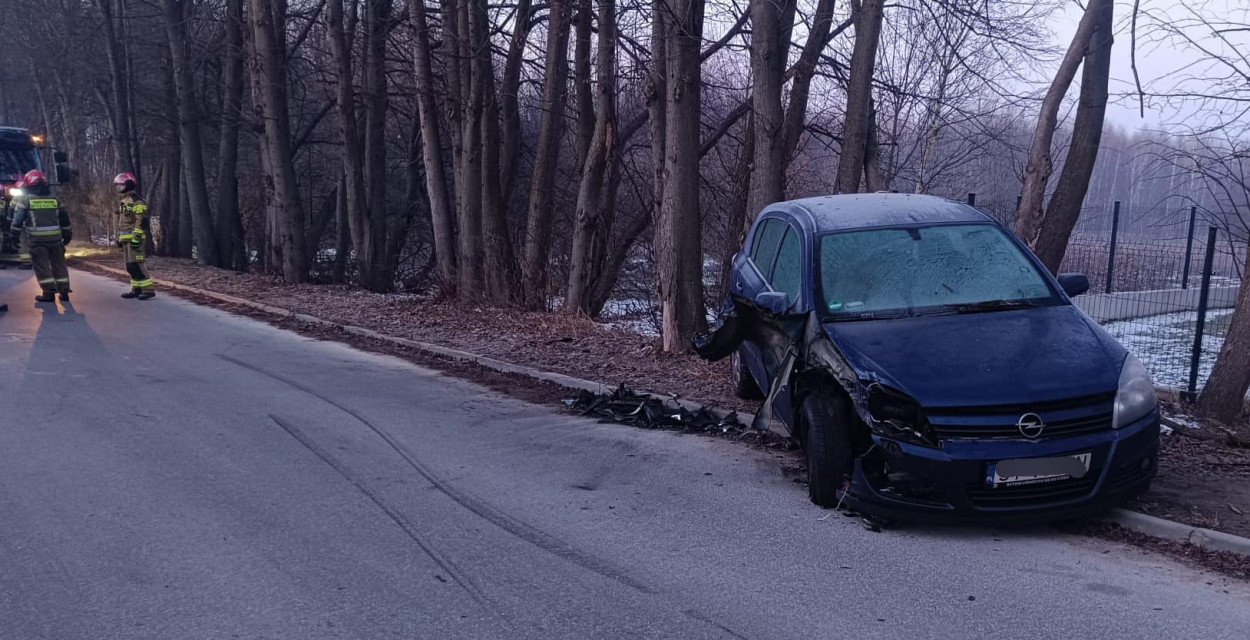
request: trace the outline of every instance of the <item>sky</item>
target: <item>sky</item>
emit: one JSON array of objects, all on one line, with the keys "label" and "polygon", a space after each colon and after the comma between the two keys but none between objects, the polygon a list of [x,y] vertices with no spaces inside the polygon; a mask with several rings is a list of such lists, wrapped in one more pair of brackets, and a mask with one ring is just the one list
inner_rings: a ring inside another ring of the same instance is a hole
[{"label": "sky", "polygon": [[[1130,20],[1133,10],[1134,0],[1117,0],[1115,6],[1116,29],[1112,57],[1110,89],[1112,103],[1107,106],[1107,121],[1126,129],[1159,129],[1186,120],[1197,105],[1178,108],[1147,99],[1145,117],[1141,117],[1131,66],[1132,53]],[[1195,49],[1158,41],[1149,29],[1150,20],[1139,16],[1138,31],[1137,66],[1143,86],[1162,89],[1171,86],[1174,72],[1202,62],[1203,55]],[[1210,16],[1235,18],[1243,23],[1250,13],[1249,0],[1140,0],[1140,10],[1160,17],[1185,18],[1192,9]],[[1083,5],[1073,0],[1061,12],[1057,13],[1051,26],[1056,42],[1067,47],[1083,13]],[[1204,46],[1221,46],[1207,41]],[[1250,44],[1250,38],[1241,38],[1243,42]],[[1075,96],[1075,85],[1068,95]]]}]

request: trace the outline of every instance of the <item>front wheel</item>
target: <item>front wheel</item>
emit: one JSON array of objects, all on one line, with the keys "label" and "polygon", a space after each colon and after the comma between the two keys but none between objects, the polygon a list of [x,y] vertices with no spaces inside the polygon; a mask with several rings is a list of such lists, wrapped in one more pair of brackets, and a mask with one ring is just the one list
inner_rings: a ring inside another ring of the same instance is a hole
[{"label": "front wheel", "polygon": [[741,355],[740,349],[735,349],[731,356],[731,379],[735,396],[739,398],[755,400],[765,398],[764,394],[754,379]]},{"label": "front wheel", "polygon": [[820,385],[803,399],[801,410],[804,430],[803,434],[809,480],[809,497],[814,504],[828,509],[839,504],[839,492],[847,485],[853,468],[851,428],[854,420],[849,401],[844,394],[828,385]]}]

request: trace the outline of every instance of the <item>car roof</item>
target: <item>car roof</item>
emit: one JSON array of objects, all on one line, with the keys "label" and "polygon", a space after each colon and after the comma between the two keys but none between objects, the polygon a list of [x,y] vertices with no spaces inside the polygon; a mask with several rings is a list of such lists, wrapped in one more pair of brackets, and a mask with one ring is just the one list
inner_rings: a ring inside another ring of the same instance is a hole
[{"label": "car roof", "polygon": [[768,210],[786,211],[809,217],[816,233],[876,227],[959,222],[994,222],[986,213],[960,202],[930,195],[895,193],[857,193],[806,198],[777,203],[769,206]]}]

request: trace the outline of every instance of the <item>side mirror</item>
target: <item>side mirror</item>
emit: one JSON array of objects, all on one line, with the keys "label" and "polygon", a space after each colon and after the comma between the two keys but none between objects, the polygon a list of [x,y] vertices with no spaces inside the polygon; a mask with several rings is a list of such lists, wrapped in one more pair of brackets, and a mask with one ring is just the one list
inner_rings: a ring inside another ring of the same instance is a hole
[{"label": "side mirror", "polygon": [[69,161],[68,154],[63,151],[58,150],[54,152],[53,156],[54,158],[54,162],[58,164],[66,163]]},{"label": "side mirror", "polygon": [[755,298],[754,302],[756,306],[774,315],[784,315],[790,306],[790,301],[788,296],[785,292],[771,291],[760,292]]},{"label": "side mirror", "polygon": [[1085,274],[1079,273],[1065,273],[1058,275],[1058,282],[1065,293],[1070,297],[1075,297],[1085,293],[1091,288],[1088,279]]},{"label": "side mirror", "polygon": [[69,184],[72,180],[72,173],[69,166],[62,162],[58,162],[55,166],[55,173],[58,184]]}]

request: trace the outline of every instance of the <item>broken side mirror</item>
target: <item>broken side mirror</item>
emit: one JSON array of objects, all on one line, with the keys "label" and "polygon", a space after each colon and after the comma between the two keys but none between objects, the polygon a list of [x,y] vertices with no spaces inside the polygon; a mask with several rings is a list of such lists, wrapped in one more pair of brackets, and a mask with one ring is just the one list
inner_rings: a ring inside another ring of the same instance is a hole
[{"label": "broken side mirror", "polygon": [[1075,297],[1085,293],[1090,289],[1090,285],[1087,276],[1081,273],[1066,273],[1058,275],[1058,282],[1065,293],[1070,297]]},{"label": "broken side mirror", "polygon": [[54,162],[58,164],[63,164],[68,162],[69,158],[67,152],[58,150],[53,152]]},{"label": "broken side mirror", "polygon": [[71,182],[72,178],[72,173],[68,164],[59,161],[55,166],[55,171],[56,179],[58,184],[67,184]]},{"label": "broken side mirror", "polygon": [[790,301],[788,296],[785,292],[771,291],[766,291],[758,294],[754,299],[754,303],[757,307],[774,315],[782,315],[786,313],[790,306]]}]

